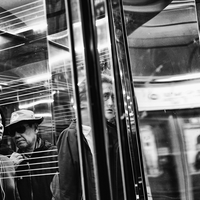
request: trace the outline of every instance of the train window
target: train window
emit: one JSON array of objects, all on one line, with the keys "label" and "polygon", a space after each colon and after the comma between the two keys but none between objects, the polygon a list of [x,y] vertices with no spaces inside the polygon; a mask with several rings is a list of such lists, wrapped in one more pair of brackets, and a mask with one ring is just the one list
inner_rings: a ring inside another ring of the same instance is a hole
[{"label": "train window", "polygon": [[[197,199],[199,187],[198,164],[199,140],[199,89],[198,91],[199,80],[199,3],[195,1],[180,1],[172,0],[164,5],[162,11],[157,8],[162,5],[154,1],[154,6],[150,6],[146,0],[144,4],[131,3],[131,1],[124,1],[124,13],[125,13],[127,38],[129,49],[129,53],[131,64],[131,71],[135,93],[138,104],[139,135],[140,135],[142,151],[148,196],[149,199],[161,199],[165,198],[186,199]],[[135,27],[131,24],[135,22]]]}]

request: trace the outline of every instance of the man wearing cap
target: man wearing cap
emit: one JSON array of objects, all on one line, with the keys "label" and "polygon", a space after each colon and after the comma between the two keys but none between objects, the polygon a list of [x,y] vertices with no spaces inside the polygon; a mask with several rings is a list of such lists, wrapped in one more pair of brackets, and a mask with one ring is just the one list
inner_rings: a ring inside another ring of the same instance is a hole
[{"label": "man wearing cap", "polygon": [[57,157],[57,148],[47,141],[38,136],[38,125],[43,122],[43,117],[36,118],[33,111],[27,110],[19,110],[12,113],[10,121],[10,124],[6,126],[8,132],[10,136],[14,137],[15,142],[18,149],[17,153],[13,153],[10,158],[12,159],[16,167],[16,178],[17,186],[21,200],[52,200],[52,194],[50,189],[50,185],[52,181],[53,177],[58,170]]}]

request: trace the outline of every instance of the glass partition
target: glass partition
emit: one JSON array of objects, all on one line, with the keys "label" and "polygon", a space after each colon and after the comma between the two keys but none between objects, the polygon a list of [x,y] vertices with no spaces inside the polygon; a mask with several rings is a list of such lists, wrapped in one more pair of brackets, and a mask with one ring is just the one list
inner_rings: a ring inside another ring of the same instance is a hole
[{"label": "glass partition", "polygon": [[[198,183],[198,137],[199,116],[198,112],[199,106],[199,94],[198,90],[199,80],[199,39],[198,4],[194,1],[178,1],[174,0],[168,3],[159,11],[162,1],[156,1],[153,3],[145,1],[144,4],[128,1],[124,1],[124,15],[127,20],[126,26],[130,60],[131,62],[131,73],[136,97],[138,105],[139,116],[139,133],[141,141],[142,151],[148,196],[149,199],[161,199],[165,198],[182,199],[197,199],[199,186]],[[137,26],[133,27],[134,21]],[[132,17],[129,13],[132,12]]]},{"label": "glass partition", "polygon": [[[0,41],[0,61],[1,65],[0,72],[0,92],[1,98],[0,103],[0,107],[3,112],[0,117],[5,116],[5,124],[6,126],[1,144],[1,191],[2,199],[17,199],[19,194],[20,200],[27,199],[50,199],[59,197],[59,174],[56,142],[61,131],[67,127],[75,116],[72,87],[69,52],[69,46],[67,38],[67,21],[64,1],[60,0],[55,2],[46,2],[42,0],[33,1],[27,0],[23,1],[15,0],[11,2],[0,1]],[[16,187],[15,188],[13,180],[15,180]]]},{"label": "glass partition", "polygon": [[[9,192],[3,186],[0,194],[11,200],[15,200],[18,194],[22,200],[40,200],[61,199],[67,196],[78,199],[111,199],[115,200],[144,199],[167,199],[194,200],[198,199],[200,183],[199,168],[199,73],[199,3],[192,0],[162,0],[158,1],[144,0],[116,0],[74,1],[60,0],[54,1],[34,0],[13,0],[0,2],[0,93],[1,97],[0,104],[2,123],[5,127],[0,147],[2,166],[5,160],[8,177],[0,177],[4,182],[9,181],[14,185],[15,180],[17,192],[13,186]],[[32,139],[29,146],[24,147],[27,130],[31,130]],[[23,113],[28,110],[35,113],[27,119],[21,119],[19,111]]]}]

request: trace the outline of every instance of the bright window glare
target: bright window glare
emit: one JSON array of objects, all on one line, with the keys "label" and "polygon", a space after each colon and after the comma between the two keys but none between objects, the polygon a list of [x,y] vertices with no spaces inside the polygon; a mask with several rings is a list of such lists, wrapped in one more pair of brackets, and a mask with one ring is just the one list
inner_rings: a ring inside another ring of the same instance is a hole
[{"label": "bright window glare", "polygon": [[44,99],[40,100],[33,102],[21,105],[19,105],[19,109],[27,109],[27,108],[35,106],[40,104],[53,103],[53,99]]},{"label": "bright window glare", "polygon": [[45,73],[45,74],[36,75],[36,76],[29,77],[24,81],[28,84],[34,83],[38,82],[48,80],[51,78],[51,74],[49,73]]}]

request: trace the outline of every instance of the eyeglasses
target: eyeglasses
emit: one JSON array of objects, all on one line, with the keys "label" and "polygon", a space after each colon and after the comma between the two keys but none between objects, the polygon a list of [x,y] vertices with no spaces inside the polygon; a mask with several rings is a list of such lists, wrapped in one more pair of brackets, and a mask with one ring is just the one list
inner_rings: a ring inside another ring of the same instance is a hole
[{"label": "eyeglasses", "polygon": [[103,94],[104,101],[107,101],[111,96],[111,98],[114,103],[114,94],[106,93]]},{"label": "eyeglasses", "polygon": [[16,132],[21,134],[25,132],[26,131],[26,127],[23,125],[20,126],[15,129],[14,130],[15,134]]},{"label": "eyeglasses", "polygon": [[4,127],[2,123],[0,121],[0,131],[3,132],[4,131]]}]

